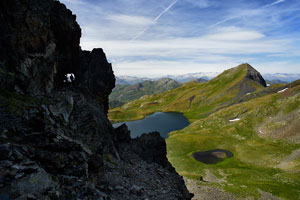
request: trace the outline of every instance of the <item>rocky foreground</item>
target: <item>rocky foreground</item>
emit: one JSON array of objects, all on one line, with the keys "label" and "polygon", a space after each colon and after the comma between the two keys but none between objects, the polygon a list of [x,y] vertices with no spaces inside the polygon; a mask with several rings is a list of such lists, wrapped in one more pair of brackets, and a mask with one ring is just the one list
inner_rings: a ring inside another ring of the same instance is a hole
[{"label": "rocky foreground", "polygon": [[[132,140],[125,125],[115,130],[107,118],[108,96],[115,85],[115,79],[111,66],[107,61],[103,49],[95,49],[91,51],[82,51],[79,45],[81,30],[76,21],[76,17],[62,4],[54,0],[5,0],[0,2],[0,153],[0,199],[136,199],[191,199],[192,196],[185,187],[183,179],[175,171],[166,158],[166,143],[157,133],[143,135],[139,138]],[[75,74],[75,81],[69,82],[64,75],[71,73]]]}]

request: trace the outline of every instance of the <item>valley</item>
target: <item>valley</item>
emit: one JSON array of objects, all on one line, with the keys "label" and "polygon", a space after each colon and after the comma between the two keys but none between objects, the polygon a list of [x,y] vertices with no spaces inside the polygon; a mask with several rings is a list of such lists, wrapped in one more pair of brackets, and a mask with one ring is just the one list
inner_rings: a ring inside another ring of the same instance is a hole
[{"label": "valley", "polygon": [[[111,108],[113,108],[121,106],[124,104],[137,99],[146,95],[151,95],[153,94],[166,92],[172,89],[178,88],[178,87],[182,85],[178,82],[168,78],[163,78],[155,81],[147,80],[137,83],[134,82],[136,81],[131,81],[135,84],[131,85],[130,86],[130,81],[127,81],[123,80],[123,82],[119,79],[117,77],[117,83],[116,87],[115,87],[110,95],[110,101],[109,103]],[[142,79],[136,79],[137,81]],[[122,84],[118,84],[119,83],[124,83]]]},{"label": "valley", "polygon": [[[186,177],[187,186],[194,189],[195,194],[203,192],[204,188],[213,188],[221,194],[218,199],[252,198],[257,199],[299,199],[300,191],[300,134],[299,130],[300,110],[300,80],[287,84],[277,84],[267,87],[265,81],[257,71],[248,64],[243,64],[225,71],[215,78],[206,83],[190,82],[186,83],[180,87],[161,94],[147,95],[140,99],[128,103],[119,108],[111,109],[108,115],[110,120],[114,122],[137,120],[155,112],[182,112],[192,124],[182,130],[171,132],[166,140],[167,146],[167,155],[169,160],[179,174]],[[205,164],[192,157],[198,152],[205,152],[217,149],[225,150],[231,152],[232,156],[219,151],[215,155],[223,160],[212,164]]]},{"label": "valley", "polygon": [[136,1],[30,0],[10,0],[0,2],[0,200],[193,200],[300,200],[300,99],[299,20],[300,1],[294,0],[237,1],[191,0]]}]

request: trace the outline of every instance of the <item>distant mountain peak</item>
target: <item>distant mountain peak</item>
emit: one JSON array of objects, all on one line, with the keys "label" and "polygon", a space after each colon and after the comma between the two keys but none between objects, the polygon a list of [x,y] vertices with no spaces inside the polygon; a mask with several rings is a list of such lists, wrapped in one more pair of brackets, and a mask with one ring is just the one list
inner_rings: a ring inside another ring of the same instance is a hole
[{"label": "distant mountain peak", "polygon": [[267,86],[266,82],[262,76],[257,70],[247,63],[243,64],[241,64],[245,66],[247,70],[246,77],[247,78],[248,78],[260,84],[265,87]]},{"label": "distant mountain peak", "polygon": [[[238,66],[224,71],[226,74],[230,74],[232,76],[237,72],[243,70],[245,74],[245,78],[248,79],[249,79],[265,87],[267,86],[266,83],[266,82],[260,73],[253,67],[249,64],[248,63],[244,63],[239,65]],[[222,76],[223,72],[222,74],[219,76]]]}]

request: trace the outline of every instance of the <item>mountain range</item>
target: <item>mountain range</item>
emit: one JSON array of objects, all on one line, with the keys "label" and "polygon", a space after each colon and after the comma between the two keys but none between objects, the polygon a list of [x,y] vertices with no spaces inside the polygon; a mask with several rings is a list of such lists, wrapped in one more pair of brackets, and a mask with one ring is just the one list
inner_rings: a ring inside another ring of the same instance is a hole
[{"label": "mountain range", "polygon": [[[182,83],[187,82],[191,80],[199,79],[210,80],[220,74],[220,72],[200,72],[196,73],[191,73],[180,75],[168,75],[155,78],[140,77],[132,76],[116,76],[116,84],[125,84],[129,85],[141,82],[148,80],[152,80],[154,81],[163,78],[169,78]],[[277,83],[287,83],[300,79],[300,74],[298,73],[265,73],[267,74],[262,74],[262,75],[266,81],[271,82],[273,83],[274,81]]]},{"label": "mountain range", "polygon": [[116,85],[109,97],[109,103],[111,108],[122,106],[124,104],[134,100],[142,97],[145,95],[149,95],[166,92],[172,89],[174,89],[182,85],[178,82],[168,78],[163,78],[155,81],[149,80],[148,80],[138,83],[132,84],[134,85],[127,85],[119,84],[121,85]]},{"label": "mountain range", "polygon": [[[225,71],[216,77],[205,83],[189,82],[177,88],[161,94],[148,95],[140,99],[128,103],[119,108],[109,110],[109,119],[114,122],[140,119],[154,112],[182,112],[192,124],[182,130],[171,132],[166,140],[167,144],[167,157],[178,173],[186,178],[187,187],[199,198],[204,195],[208,198],[223,199],[298,199],[300,191],[300,129],[299,125],[300,117],[300,80],[287,84],[277,84],[267,87],[264,79],[259,72],[248,64],[243,64]],[[207,164],[196,160],[195,155],[215,151],[212,155],[224,161],[214,164]],[[207,191],[214,191],[213,194]]]}]

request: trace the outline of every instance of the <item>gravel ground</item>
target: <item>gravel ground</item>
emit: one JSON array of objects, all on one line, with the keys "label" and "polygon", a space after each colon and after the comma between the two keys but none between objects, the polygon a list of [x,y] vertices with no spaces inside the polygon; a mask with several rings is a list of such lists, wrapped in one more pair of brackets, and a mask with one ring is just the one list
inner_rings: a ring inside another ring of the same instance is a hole
[{"label": "gravel ground", "polygon": [[[252,197],[243,198],[239,198],[230,193],[225,191],[221,188],[211,185],[210,186],[208,182],[206,186],[205,184],[204,186],[202,182],[195,180],[189,179],[185,177],[184,176],[184,180],[187,187],[189,191],[190,192],[194,194],[194,196],[191,200],[239,200],[243,199],[248,200],[254,200],[254,198]],[[269,193],[259,190],[258,191],[261,195],[262,196],[258,199],[261,200],[281,200],[281,198],[276,197]],[[202,185],[199,185],[199,183],[202,183],[202,184]]]}]

